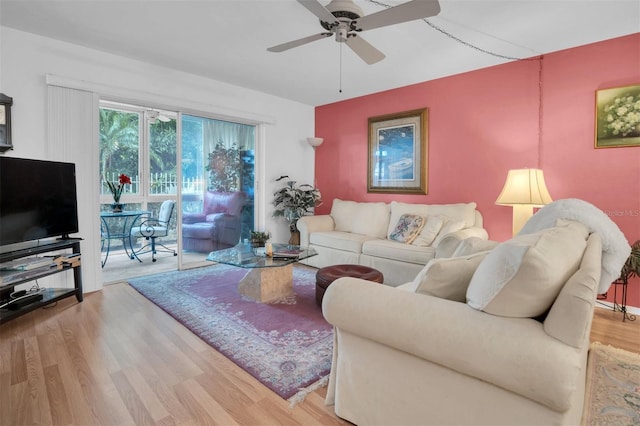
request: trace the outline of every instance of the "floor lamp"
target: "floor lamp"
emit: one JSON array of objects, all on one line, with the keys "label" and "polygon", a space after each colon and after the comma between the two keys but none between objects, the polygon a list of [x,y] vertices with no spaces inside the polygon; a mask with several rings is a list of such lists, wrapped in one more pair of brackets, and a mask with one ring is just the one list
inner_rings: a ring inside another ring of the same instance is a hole
[{"label": "floor lamp", "polygon": [[496,201],[497,205],[513,206],[513,235],[517,234],[526,222],[533,214],[533,207],[541,207],[553,201],[548,191],[544,180],[543,171],[539,169],[515,169],[509,171],[503,189]]}]

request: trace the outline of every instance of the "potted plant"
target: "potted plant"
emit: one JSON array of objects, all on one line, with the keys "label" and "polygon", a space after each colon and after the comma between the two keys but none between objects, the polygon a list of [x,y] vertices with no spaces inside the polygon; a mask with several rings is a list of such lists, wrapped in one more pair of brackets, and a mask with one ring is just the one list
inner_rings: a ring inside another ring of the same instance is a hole
[{"label": "potted plant", "polygon": [[[291,233],[290,244],[299,244],[299,232],[296,227],[297,220],[303,216],[313,212],[313,209],[321,204],[321,195],[320,190],[311,185],[307,184],[296,185],[296,181],[287,180],[284,187],[275,192],[273,203],[276,208],[273,213],[273,217],[284,217],[289,223],[289,228]],[[290,178],[286,175],[275,180],[278,181]]]},{"label": "potted plant", "polygon": [[631,245],[631,252],[623,267],[621,271],[620,280],[626,283],[630,277],[640,277],[640,239]]},{"label": "potted plant", "polygon": [[215,146],[212,152],[208,153],[208,161],[205,167],[210,176],[209,190],[224,192],[234,192],[239,190],[239,186],[241,169],[241,164],[240,151],[234,143],[227,149],[222,141],[218,141]]},{"label": "potted plant", "polygon": [[256,247],[265,247],[266,240],[267,241],[270,237],[270,233],[268,232],[256,231],[251,231],[250,234],[250,238],[251,246],[255,248]]}]

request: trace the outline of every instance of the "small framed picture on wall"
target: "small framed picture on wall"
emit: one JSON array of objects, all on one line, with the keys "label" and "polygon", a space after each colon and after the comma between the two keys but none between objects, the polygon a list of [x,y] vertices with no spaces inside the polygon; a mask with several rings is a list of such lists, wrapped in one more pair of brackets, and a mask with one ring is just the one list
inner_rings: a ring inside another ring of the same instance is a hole
[{"label": "small framed picture on wall", "polygon": [[628,86],[596,90],[596,111],[595,148],[606,148],[640,146],[640,84]]}]

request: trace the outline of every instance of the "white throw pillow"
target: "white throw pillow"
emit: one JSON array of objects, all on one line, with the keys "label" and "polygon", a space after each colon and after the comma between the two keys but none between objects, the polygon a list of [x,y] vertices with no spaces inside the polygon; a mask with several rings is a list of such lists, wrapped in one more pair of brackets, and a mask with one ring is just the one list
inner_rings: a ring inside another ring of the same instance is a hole
[{"label": "white throw pillow", "polygon": [[427,264],[413,281],[415,292],[464,303],[466,299],[467,288],[474,273],[481,261],[487,256],[488,252],[481,252],[470,256],[451,258],[432,259]]},{"label": "white throw pillow", "polygon": [[461,230],[465,227],[465,221],[452,218],[445,218],[445,221],[443,225],[438,234],[434,240],[432,244],[433,247],[437,247],[442,240],[449,234]]},{"label": "white throw pillow", "polygon": [[547,311],[566,282],[578,268],[582,258],[589,232],[585,226],[577,222],[568,222],[563,226],[549,228],[533,234],[519,235],[499,245],[489,253],[476,270],[467,290],[467,302],[470,307],[496,315],[511,317],[536,317]]},{"label": "white throw pillow", "polygon": [[431,245],[442,227],[444,222],[444,218],[440,216],[428,216],[426,223],[422,229],[419,235],[415,238],[411,244],[416,246],[427,247]]}]

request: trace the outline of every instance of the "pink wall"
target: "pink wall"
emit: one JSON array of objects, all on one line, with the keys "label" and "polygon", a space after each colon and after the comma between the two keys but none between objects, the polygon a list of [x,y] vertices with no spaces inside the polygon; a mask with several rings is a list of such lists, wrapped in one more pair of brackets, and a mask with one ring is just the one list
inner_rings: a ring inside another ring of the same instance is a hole
[{"label": "pink wall", "polygon": [[[594,113],[595,90],[640,83],[640,33],[633,35],[545,55],[541,61],[537,58],[515,62],[395,89],[316,108],[316,135],[326,138],[323,145],[316,150],[316,184],[322,191],[324,202],[317,212],[328,213],[334,198],[361,201],[401,201],[419,203],[446,203],[476,201],[485,221],[491,239],[504,240],[511,237],[511,208],[494,205],[508,170],[514,168],[537,167],[544,169],[547,186],[554,199],[581,198],[604,210],[620,227],[630,242],[640,239],[640,147],[594,149]],[[429,138],[428,195],[367,194],[367,121],[369,117],[427,107],[429,109],[428,130]],[[640,307],[640,280],[633,280],[630,286],[628,305]],[[542,125],[539,133],[539,77],[542,64]]]}]

